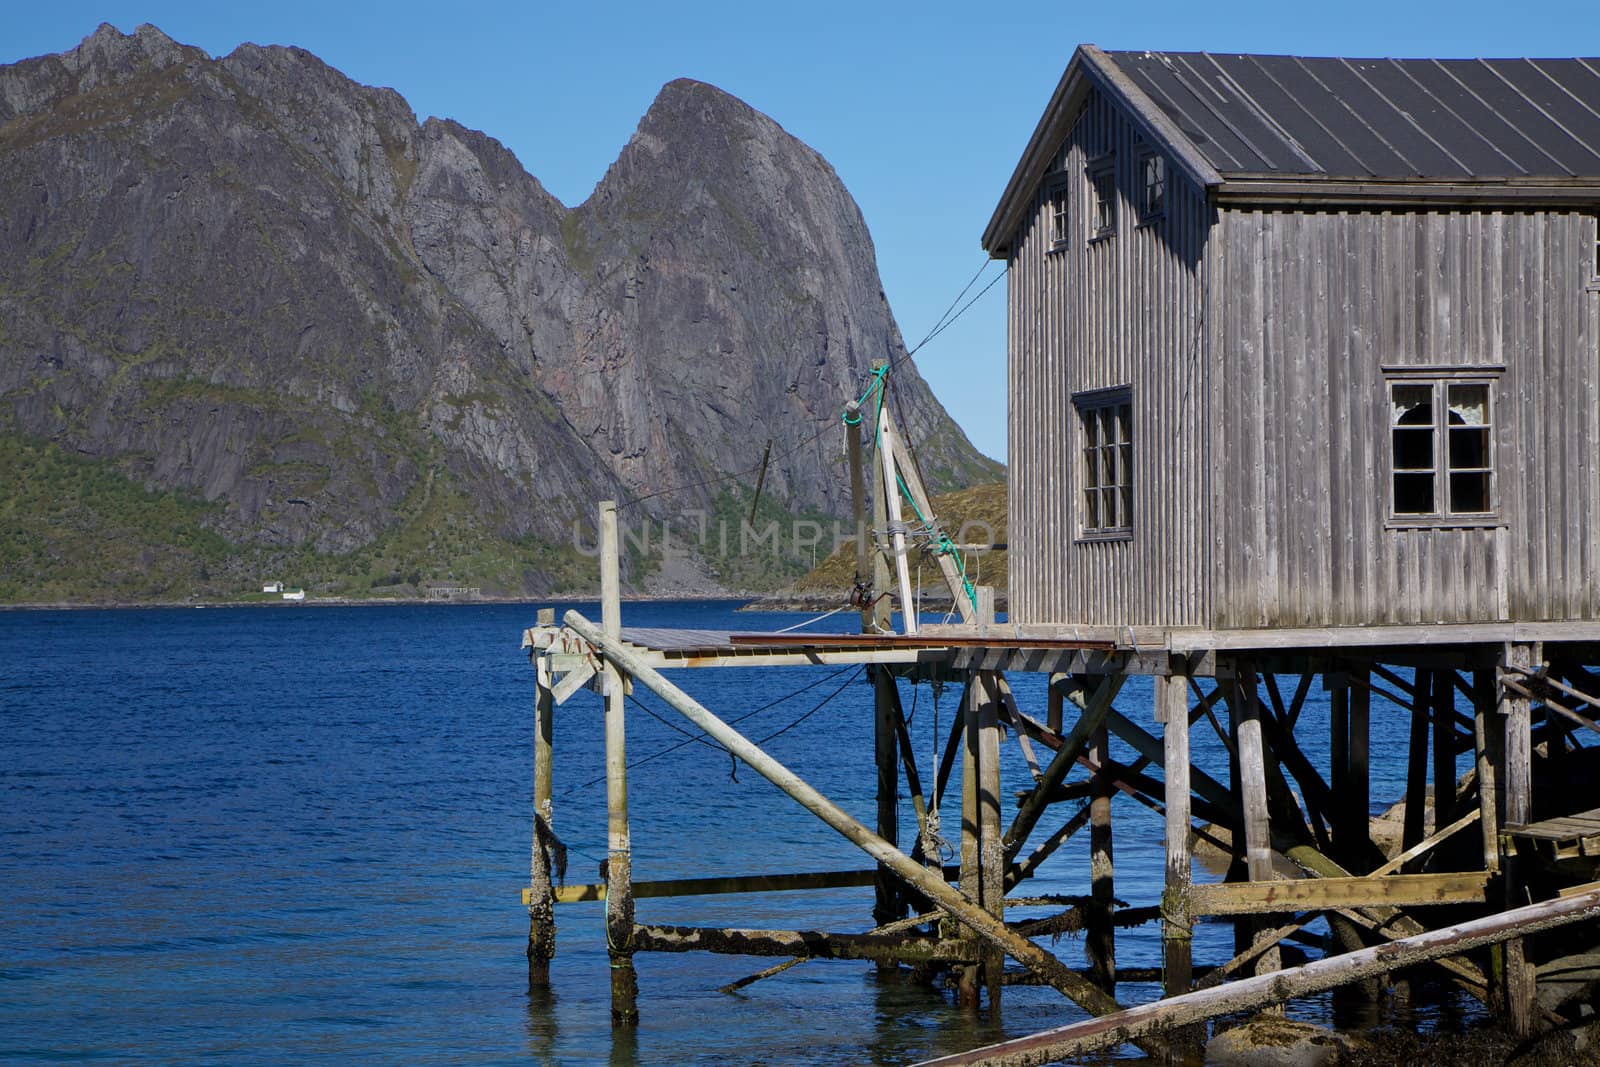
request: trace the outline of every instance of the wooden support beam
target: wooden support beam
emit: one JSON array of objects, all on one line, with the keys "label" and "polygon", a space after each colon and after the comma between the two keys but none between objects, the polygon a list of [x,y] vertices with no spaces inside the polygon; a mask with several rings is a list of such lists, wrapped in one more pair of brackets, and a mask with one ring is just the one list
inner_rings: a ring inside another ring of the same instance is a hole
[{"label": "wooden support beam", "polygon": [[[1110,732],[1117,736],[1141,755],[1164,764],[1163,743],[1113,708],[1107,711],[1106,723]],[[1210,776],[1198,767],[1191,765],[1190,774],[1192,790],[1195,795],[1233,814],[1232,818],[1237,819],[1238,806],[1234,801],[1228,787]]]},{"label": "wooden support beam", "polygon": [[1193,914],[1188,904],[1191,885],[1190,820],[1190,764],[1187,680],[1181,674],[1155,678],[1155,719],[1162,724],[1162,764],[1164,773],[1166,870],[1162,901],[1164,994],[1169,997],[1188,992],[1192,976],[1192,940]]},{"label": "wooden support beam", "polygon": [[1367,681],[1365,669],[1351,669],[1345,676],[1357,685],[1350,693],[1348,758],[1349,762],[1349,795],[1346,801],[1351,832],[1348,855],[1352,857],[1363,856],[1373,851],[1370,835],[1371,801],[1370,754],[1370,718],[1371,692],[1361,684]]},{"label": "wooden support beam", "polygon": [[1443,827],[1455,820],[1456,770],[1456,739],[1454,719],[1455,675],[1454,670],[1435,670],[1432,681],[1433,760],[1433,796],[1435,828]]},{"label": "wooden support beam", "polygon": [[[602,676],[605,702],[604,731],[607,797],[607,943],[610,960],[611,1012],[613,1026],[626,1027],[637,1024],[637,977],[632,961],[634,909],[631,887],[631,844],[628,813],[624,676],[613,656],[607,656]],[[602,590],[602,627],[607,640],[620,644],[620,558],[615,501],[604,501],[599,508],[600,565]]]},{"label": "wooden support beam", "polygon": [[1470,825],[1481,817],[1481,811],[1473,810],[1448,826],[1438,830],[1422,842],[1399,854],[1372,872],[1368,877],[1384,876],[1401,869],[1410,861],[1424,854],[1456,833]]},{"label": "wooden support beam", "polygon": [[1090,877],[1093,905],[1090,910],[1085,946],[1094,982],[1109,993],[1115,993],[1115,934],[1111,919],[1115,899],[1114,884],[1114,853],[1111,802],[1116,787],[1105,766],[1109,760],[1109,735],[1103,720],[1091,734],[1092,741],[1086,756],[1100,768],[1091,777],[1090,822]]},{"label": "wooden support beam", "polygon": [[[1522,687],[1506,685],[1508,675],[1524,674],[1537,669],[1541,655],[1536,646],[1524,643],[1509,643],[1503,647],[1501,667],[1501,709],[1504,725],[1505,793],[1504,826],[1533,822],[1532,781],[1531,700],[1516,690]],[[1530,1036],[1534,1028],[1535,988],[1534,968],[1526,959],[1525,945],[1520,937],[1506,941],[1503,957],[1503,989],[1511,1031],[1519,1037]],[[1526,880],[1522,865],[1514,853],[1503,856],[1507,907],[1514,907],[1527,901]]]},{"label": "wooden support beam", "polygon": [[1488,671],[1478,671],[1473,674],[1472,697],[1473,704],[1475,771],[1477,783],[1484,869],[1492,873],[1500,870],[1497,803],[1498,793],[1497,781],[1499,759],[1499,745],[1495,743],[1496,738],[1503,738],[1495,711],[1494,675]]},{"label": "wooden support beam", "polygon": [[1006,1067],[1032,1067],[1075,1058],[1097,1049],[1109,1048],[1181,1025],[1191,1024],[1224,1014],[1247,1011],[1301,997],[1422,962],[1461,953],[1495,943],[1600,917],[1600,890],[1546,902],[1428,932],[1362,951],[1325,958],[1280,973],[1263,975],[1128,1009],[1114,1015],[1059,1027],[961,1053],[924,1061],[915,1067],[973,1067],[1005,1063]]},{"label": "wooden support beam", "polygon": [[873,577],[871,559],[874,554],[869,546],[866,519],[866,498],[863,466],[862,431],[863,421],[859,402],[852,400],[846,405],[843,422],[846,440],[855,540],[855,586],[857,590],[865,588],[869,591],[860,604],[861,633],[868,634],[876,632],[874,625],[874,596],[879,591],[870,584]]},{"label": "wooden support beam", "polygon": [[530,922],[527,952],[530,989],[548,987],[550,962],[555,952],[554,880],[552,876],[553,818],[552,785],[552,723],[555,704],[548,658],[538,655],[535,659],[536,675],[536,694],[533,739],[533,808],[529,895],[526,901]]},{"label": "wooden support beam", "polygon": [[[1233,698],[1229,702],[1238,749],[1239,791],[1244,817],[1245,862],[1250,882],[1267,882],[1273,878],[1266,759],[1254,669],[1247,660],[1237,664]],[[1268,948],[1260,954],[1256,968],[1258,974],[1278,969],[1280,958],[1276,948]],[[1199,915],[1200,905],[1191,889],[1191,906]]]},{"label": "wooden support beam", "polygon": [[[876,454],[873,459],[877,467],[872,481],[872,527],[873,531],[871,604],[872,610],[871,626],[873,632],[880,634],[892,634],[891,567],[886,541],[878,539],[886,538],[889,522],[888,495],[892,488],[886,485]],[[874,359],[874,372],[878,373],[886,364],[886,359]],[[862,424],[876,428],[875,412]],[[887,388],[886,382],[880,384],[880,388]]]},{"label": "wooden support beam", "polygon": [[[605,634],[575,609],[566,613],[564,621],[582,637],[599,648],[674,709],[740,759],[878,862],[885,863],[938,907],[1016,960],[1091,1014],[1098,1015],[1120,1010],[1115,1000],[1062,964],[1055,956],[1011,930],[973,901],[888,843],[682,691],[615,637]],[[1140,1040],[1136,1043],[1155,1055],[1166,1052],[1164,1042]]]},{"label": "wooden support beam", "polygon": [[[961,830],[959,849],[960,873],[959,885],[963,896],[981,906],[983,902],[979,820],[979,705],[983,702],[986,687],[979,674],[974,673],[966,688],[961,713],[963,725]],[[962,1007],[977,1008],[980,1002],[981,970],[975,959],[973,964],[956,968],[957,1001]],[[970,931],[963,934],[970,939],[976,936]]]},{"label": "wooden support beam", "polygon": [[1381,877],[1312,878],[1195,885],[1190,889],[1190,908],[1195,915],[1251,915],[1336,908],[1400,907],[1485,902],[1488,879],[1486,872],[1452,872],[1437,874],[1393,875]]},{"label": "wooden support beam", "polygon": [[[891,544],[900,595],[903,625],[903,632],[908,635],[917,635],[919,626],[918,607],[913,598],[907,552],[907,542],[901,507],[893,432],[889,420],[887,404],[882,404],[878,412],[880,479],[884,485]],[[886,378],[881,388],[887,390],[888,386]]]},{"label": "wooden support beam", "polygon": [[1419,683],[1415,688],[1410,711],[1410,726],[1404,814],[1402,829],[1402,850],[1408,850],[1423,840],[1425,833],[1429,731],[1428,701],[1431,690],[1429,676],[1432,672],[1418,671]]},{"label": "wooden support beam", "polygon": [[1125,680],[1119,673],[1103,676],[1092,697],[1085,696],[1084,688],[1075,688],[1069,695],[1084,710],[1036,784],[1033,794],[1021,805],[1003,839],[1007,860],[1017,855],[1048,805],[1051,791],[1062,782],[1089,742],[1093,733],[1107,717],[1113,699]]},{"label": "wooden support beam", "polygon": [[[637,881],[632,884],[634,899],[800,891],[873,886],[877,875],[876,869],[846,871],[780,873]],[[601,901],[606,898],[606,883],[564,885],[554,892],[554,903],[561,904]],[[959,878],[959,868],[954,865],[936,869],[947,881]],[[530,901],[529,890],[523,890],[524,904]]]},{"label": "wooden support beam", "polygon": [[[1003,922],[1005,913],[1005,878],[1007,859],[1001,833],[1001,780],[1000,748],[1003,732],[998,719],[1000,700],[999,676],[992,672],[979,672],[973,681],[979,692],[977,727],[978,784],[977,799],[980,903],[991,916]],[[983,977],[992,1018],[996,1018],[1001,1006],[1001,980],[1005,954],[992,946],[987,946],[983,958]]]},{"label": "wooden support beam", "polygon": [[[945,552],[935,552],[934,557],[964,625],[992,623],[994,619],[992,599],[985,618],[980,605],[973,602],[959,569],[950,555]],[[936,517],[916,466],[900,442],[904,440],[903,432],[890,417],[886,406],[884,414],[894,432],[896,455],[896,468],[914,505],[929,525],[937,528]]]},{"label": "wooden support beam", "polygon": [[[917,767],[915,755],[897,685],[891,683],[890,693],[893,701],[893,720],[907,791],[910,797],[917,823],[919,835],[917,843],[919,847],[928,830],[928,811],[927,800]],[[922,856],[924,862],[934,864],[939,862],[939,856]]]},{"label": "wooden support beam", "polygon": [[717,928],[660,925],[638,925],[632,934],[636,951],[667,952],[697,952],[749,956],[788,956],[815,959],[873,960],[884,964],[946,962],[950,963],[975,962],[974,943],[965,939],[940,939],[921,936],[835,933],[814,931]]},{"label": "wooden support beam", "polygon": [[[898,731],[895,724],[899,721],[897,682],[887,668],[877,666],[870,668],[874,692],[874,759],[876,771],[876,831],[881,838],[898,848],[899,836],[898,797],[899,775]],[[875,884],[873,919],[879,925],[901,918],[907,910],[902,884],[888,868],[881,866]]]}]

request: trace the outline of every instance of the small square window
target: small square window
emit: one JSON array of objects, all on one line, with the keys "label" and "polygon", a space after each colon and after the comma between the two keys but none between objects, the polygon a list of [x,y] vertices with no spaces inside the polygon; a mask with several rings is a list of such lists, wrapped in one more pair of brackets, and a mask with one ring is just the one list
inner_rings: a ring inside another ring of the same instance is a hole
[{"label": "small square window", "polygon": [[1130,389],[1124,388],[1077,394],[1073,399],[1080,426],[1081,470],[1081,508],[1079,525],[1082,536],[1089,539],[1125,537],[1131,533],[1133,511],[1132,488],[1132,422]]},{"label": "small square window", "polygon": [[1065,176],[1056,176],[1046,188],[1046,205],[1049,241],[1049,250],[1054,251],[1065,247],[1068,243],[1070,235],[1069,226],[1069,184]]},{"label": "small square window", "polygon": [[1088,169],[1091,237],[1100,238],[1112,235],[1116,232],[1116,212],[1115,159],[1107,158],[1095,163]]},{"label": "small square window", "polygon": [[1594,241],[1592,251],[1592,258],[1590,264],[1590,279],[1586,288],[1593,290],[1600,290],[1600,211],[1596,211],[1591,217]]},{"label": "small square window", "polygon": [[1167,173],[1164,155],[1148,149],[1141,155],[1140,166],[1141,189],[1140,210],[1140,222],[1147,222],[1163,217],[1165,210]]},{"label": "small square window", "polygon": [[1493,517],[1493,451],[1490,383],[1483,381],[1448,379],[1390,381],[1390,451],[1392,482],[1391,513],[1396,519],[1411,520]]}]

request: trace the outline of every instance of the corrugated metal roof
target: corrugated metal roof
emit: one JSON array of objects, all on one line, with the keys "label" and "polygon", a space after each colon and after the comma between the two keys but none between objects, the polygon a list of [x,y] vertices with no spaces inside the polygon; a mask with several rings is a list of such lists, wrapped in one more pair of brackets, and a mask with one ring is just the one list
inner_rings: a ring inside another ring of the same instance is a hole
[{"label": "corrugated metal roof", "polygon": [[1357,59],[1157,52],[1110,52],[1113,62],[1141,89],[1223,174],[1267,174],[1396,179],[1508,179],[1600,176],[1600,59],[1433,60]]}]

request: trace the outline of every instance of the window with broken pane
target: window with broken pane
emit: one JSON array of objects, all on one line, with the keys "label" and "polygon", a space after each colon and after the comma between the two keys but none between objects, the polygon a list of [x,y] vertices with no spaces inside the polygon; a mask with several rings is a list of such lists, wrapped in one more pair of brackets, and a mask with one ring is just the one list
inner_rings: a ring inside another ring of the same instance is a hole
[{"label": "window with broken pane", "polygon": [[1488,382],[1443,379],[1395,381],[1389,383],[1392,492],[1391,511],[1396,518],[1484,517],[1493,513],[1493,487],[1491,389]]}]

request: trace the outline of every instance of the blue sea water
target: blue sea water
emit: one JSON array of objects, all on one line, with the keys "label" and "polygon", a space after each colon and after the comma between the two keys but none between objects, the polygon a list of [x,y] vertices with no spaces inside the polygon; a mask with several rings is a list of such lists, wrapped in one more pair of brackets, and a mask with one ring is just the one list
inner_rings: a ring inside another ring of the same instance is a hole
[{"label": "blue sea water", "polygon": [[[524,955],[528,920],[518,898],[529,864],[533,672],[518,640],[535,615],[528,605],[388,606],[0,612],[0,1063],[355,1062],[438,1064],[899,1063],[1064,1023],[1080,1014],[1048,989],[1008,987],[1001,1021],[957,1009],[947,996],[860,963],[811,961],[730,996],[715,989],[775,961],[698,955],[639,956],[640,1027],[612,1038],[601,904],[562,906],[551,990],[529,994]],[[687,725],[642,689],[628,725],[635,878],[866,867],[862,854],[751,771],[679,732]],[[740,729],[866,823],[874,818],[870,689],[852,668],[680,671],[674,680],[726,719],[810,684],[812,688],[743,721]],[[570,850],[569,882],[593,881],[606,846],[600,699],[582,692],[556,712],[555,829]],[[870,928],[871,889],[638,902],[640,921],[845,930]],[[1161,816],[1119,796],[1115,804],[1118,896],[1138,905],[1158,899],[1164,864]],[[771,630],[804,616],[734,614],[732,602],[626,604],[627,625]],[[1405,723],[1374,712],[1374,799],[1378,805],[1399,794]],[[928,767],[957,701],[904,690],[919,764]],[[1086,834],[1064,846],[1032,892],[1087,892]],[[1118,933],[1120,966],[1158,966],[1158,930],[1152,925]],[[1196,958],[1217,963],[1231,955],[1232,931],[1218,923],[1197,929]],[[1327,733],[1326,698],[1313,692],[1299,730],[1313,752]],[[1150,686],[1135,679],[1117,701],[1124,714],[1150,725]],[[1195,760],[1225,778],[1226,758],[1214,736],[1196,727]],[[1043,716],[1039,679],[1014,676],[1019,702]],[[1028,778],[1017,745],[1005,747],[1007,792]],[[1329,1002],[1314,998],[1294,1013],[1327,1022]],[[1082,948],[1064,938],[1053,948],[1076,965]],[[1123,986],[1124,1002],[1153,998],[1154,988]],[[850,629],[841,615],[818,628]]]}]

